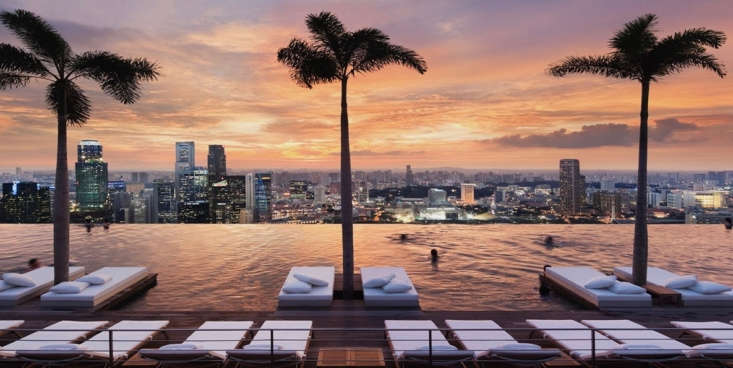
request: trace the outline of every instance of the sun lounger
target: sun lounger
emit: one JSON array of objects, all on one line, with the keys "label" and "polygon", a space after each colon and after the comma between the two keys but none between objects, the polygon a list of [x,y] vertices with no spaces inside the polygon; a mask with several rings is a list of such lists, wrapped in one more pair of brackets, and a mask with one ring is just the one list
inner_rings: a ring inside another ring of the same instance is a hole
[{"label": "sun lounger", "polygon": [[13,329],[18,327],[24,323],[24,321],[22,320],[0,320],[0,336],[4,336],[5,335],[13,332]]},{"label": "sun lounger", "polygon": [[227,350],[236,348],[245,337],[252,325],[253,321],[206,321],[181,344],[171,344],[170,349],[165,346],[159,349],[140,349],[140,355],[144,358],[155,360],[162,365],[177,365],[198,362],[225,362]]},{"label": "sun lounger", "polygon": [[[574,320],[551,320],[527,319],[527,323],[542,333],[544,337],[548,338],[574,358],[581,361],[587,361],[593,359],[593,342],[591,336],[591,330],[586,326]],[[595,358],[607,358],[612,355],[612,351],[623,347],[599,332],[595,332]]]},{"label": "sun lounger", "polygon": [[111,276],[111,279],[99,285],[90,285],[79,293],[73,294],[62,294],[49,291],[41,296],[41,307],[47,309],[93,309],[102,304],[127,288],[143,280],[148,274],[147,267],[104,267],[88,275],[106,275]]},{"label": "sun lounger", "polygon": [[[280,291],[278,298],[279,307],[317,307],[328,306],[332,303],[334,286],[335,270],[334,266],[319,266],[315,267],[292,267]],[[292,282],[303,282],[296,278],[296,275],[303,275],[327,282],[326,286],[319,286],[311,285],[310,291],[305,293],[289,293],[284,290],[287,285]]]},{"label": "sun lounger", "polygon": [[693,347],[673,339],[665,335],[629,320],[585,320],[581,322],[593,328],[601,329],[604,334],[627,345],[632,345],[636,347],[626,349],[631,353],[646,356],[650,360],[662,361],[674,359],[686,356],[690,358],[700,358],[723,361],[733,359],[733,346],[723,346],[719,344],[704,344]]},{"label": "sun lounger", "polygon": [[595,278],[607,276],[606,275],[590,267],[582,266],[572,266],[570,267],[548,267],[545,271],[545,277],[559,287],[583,300],[587,303],[595,306],[600,309],[615,308],[640,307],[650,307],[652,304],[652,296],[645,292],[640,294],[618,294],[606,288],[600,289],[589,288],[585,287],[586,283]]},{"label": "sun lounger", "polygon": [[[163,328],[168,325],[169,321],[143,321],[125,320],[112,326],[80,344],[76,350],[68,349],[55,349],[17,350],[16,355],[24,360],[44,365],[71,365],[81,362],[99,361],[107,364],[111,362],[119,362],[129,357]],[[110,330],[112,334],[112,345],[110,345]],[[110,349],[112,349],[112,359],[110,359]]]},{"label": "sun lounger", "polygon": [[720,343],[733,344],[733,325],[727,323],[714,321],[710,322],[695,322],[673,321],[669,322],[674,326],[685,330],[685,332],[693,334],[707,340]]},{"label": "sun lounger", "polygon": [[[403,268],[397,267],[361,267],[361,275],[365,305],[373,307],[419,307],[419,297],[417,291],[409,277]],[[394,278],[392,282],[409,285],[410,289],[404,292],[394,293],[385,292],[383,288],[379,287],[368,287],[364,286],[371,280],[378,278],[383,278],[391,275],[394,274]]]},{"label": "sun lounger", "polygon": [[28,351],[39,350],[45,346],[71,343],[80,340],[108,323],[107,321],[60,321],[49,326],[39,331],[37,331],[7,345],[0,349],[0,357],[9,358],[15,357],[17,351]]},{"label": "sun lounger", "polygon": [[[681,295],[682,302],[684,306],[709,307],[733,306],[733,291],[729,291],[716,294],[703,294],[686,288],[684,289],[670,288]],[[669,280],[680,277],[681,275],[656,267],[648,267],[647,272],[647,282],[664,288]],[[614,272],[621,278],[632,279],[632,267],[615,267]]]},{"label": "sun lounger", "polygon": [[[22,274],[32,279],[36,285],[31,287],[10,287],[6,289],[7,285],[0,288],[4,290],[0,291],[0,307],[11,307],[20,304],[33,298],[47,291],[53,286],[54,278],[54,267],[41,267],[39,268]],[[75,266],[69,268],[69,278],[73,280],[84,274],[84,267],[79,267]],[[0,284],[5,285],[4,281],[0,280]]]},{"label": "sun lounger", "polygon": [[264,322],[249,344],[240,349],[232,349],[227,351],[228,360],[238,366],[265,366],[269,367],[301,365],[304,363],[311,336],[312,321],[270,320]]},{"label": "sun lounger", "polygon": [[472,351],[477,359],[499,360],[524,364],[537,364],[557,358],[562,354],[556,349],[545,349],[533,344],[521,344],[492,320],[445,320],[454,335],[466,350]]},{"label": "sun lounger", "polygon": [[467,350],[461,350],[450,344],[443,334],[431,320],[386,320],[385,324],[388,342],[393,353],[395,363],[399,366],[456,365],[474,360],[474,352]]}]

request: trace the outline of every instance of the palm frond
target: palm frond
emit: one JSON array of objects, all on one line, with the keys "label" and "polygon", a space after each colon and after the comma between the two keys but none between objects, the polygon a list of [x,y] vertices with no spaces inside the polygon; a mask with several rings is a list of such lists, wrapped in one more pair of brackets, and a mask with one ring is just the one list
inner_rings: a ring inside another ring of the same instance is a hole
[{"label": "palm frond", "polygon": [[653,68],[651,73],[661,76],[677,73],[688,67],[698,67],[713,71],[721,77],[726,76],[725,66],[719,62],[715,56],[707,53],[705,47],[718,48],[724,44],[726,40],[725,34],[722,32],[700,28],[694,28],[673,34],[661,40],[650,53],[648,58]]},{"label": "palm frond", "polygon": [[75,125],[81,125],[87,121],[90,115],[91,109],[91,105],[89,100],[85,95],[81,88],[75,83],[69,80],[56,80],[47,87],[46,101],[50,109],[51,109],[61,116],[64,114],[64,102],[66,106],[66,120],[68,124]]},{"label": "palm frond", "polygon": [[664,76],[675,73],[678,73],[687,68],[692,67],[697,67],[715,72],[718,76],[722,78],[726,76],[725,66],[721,63],[718,60],[714,55],[706,53],[696,53],[683,54],[679,54],[672,58],[666,59],[658,68],[654,73],[659,76]]},{"label": "palm frond", "polygon": [[0,90],[23,87],[27,85],[31,80],[31,76],[20,74],[13,72],[0,72]]},{"label": "palm frond", "polygon": [[3,43],[0,43],[0,71],[8,73],[17,73],[42,77],[48,74],[48,71],[41,61],[34,55],[21,49],[11,45]]},{"label": "palm frond", "polygon": [[69,45],[53,27],[38,16],[31,12],[19,9],[13,12],[7,11],[0,13],[0,21],[18,36],[25,45],[32,51],[44,60],[53,63],[62,68],[65,61],[69,59],[72,53]]},{"label": "palm frond", "polygon": [[282,48],[278,51],[277,60],[290,68],[290,76],[297,84],[311,89],[314,84],[332,82],[339,78],[338,72],[339,68],[337,62],[333,56],[303,40],[296,39],[292,39],[287,47]]},{"label": "palm frond", "polygon": [[693,45],[697,45],[711,47],[716,49],[722,46],[726,41],[726,36],[723,32],[702,28],[693,28],[678,32],[664,38],[658,43],[659,47],[664,47],[664,45],[674,46]]},{"label": "palm frond", "polygon": [[613,38],[609,42],[610,47],[619,53],[626,55],[627,58],[641,61],[641,56],[653,48],[657,41],[653,28],[656,24],[657,18],[655,14],[646,14],[631,21],[625,24],[623,29],[617,32]]},{"label": "palm frond", "polygon": [[610,77],[628,79],[640,79],[642,75],[639,67],[631,64],[616,55],[604,55],[602,56],[568,57],[558,64],[550,66],[548,72],[552,75],[558,77],[562,77],[568,74],[592,74]]},{"label": "palm frond", "polygon": [[314,40],[316,40],[317,46],[325,51],[333,53],[333,55],[339,63],[343,64],[344,59],[341,41],[345,31],[343,24],[336,16],[329,12],[321,12],[317,14],[309,14],[306,18],[306,24]]},{"label": "palm frond", "polygon": [[423,75],[427,70],[427,66],[425,60],[414,51],[398,45],[391,44],[385,41],[379,40],[372,40],[365,43],[362,50],[357,50],[351,74],[369,72],[378,70],[389,64],[398,64],[415,70]]},{"label": "palm frond", "polygon": [[76,78],[80,76],[87,77],[98,82],[102,90],[124,104],[133,104],[140,96],[141,82],[156,80],[159,74],[157,65],[142,58],[130,59],[105,51],[86,52],[73,58],[70,78]]}]

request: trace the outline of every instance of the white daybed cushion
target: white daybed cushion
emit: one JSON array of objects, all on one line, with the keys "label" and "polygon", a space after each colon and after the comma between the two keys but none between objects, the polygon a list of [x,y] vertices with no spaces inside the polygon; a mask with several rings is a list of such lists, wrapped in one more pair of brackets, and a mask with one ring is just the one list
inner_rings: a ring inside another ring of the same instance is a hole
[{"label": "white daybed cushion", "polygon": [[105,274],[112,275],[112,279],[100,285],[91,285],[77,294],[60,294],[49,291],[41,296],[41,304],[47,303],[52,306],[54,302],[78,302],[91,305],[95,305],[113,296],[118,292],[144,278],[148,272],[146,267],[104,267],[90,274],[90,275]]},{"label": "white daybed cushion", "polygon": [[[126,358],[130,352],[153,337],[159,331],[168,325],[170,321],[164,320],[148,320],[144,321],[130,320],[124,320],[106,329],[112,330],[113,344],[113,356],[114,360]],[[79,345],[93,355],[105,358],[109,358],[109,332],[103,331]]]},{"label": "white daybed cushion", "polygon": [[695,284],[689,287],[687,289],[701,294],[710,295],[719,294],[733,290],[729,286],[713,282],[707,281],[700,281]]},{"label": "white daybed cushion", "polygon": [[333,290],[335,274],[335,268],[332,266],[314,266],[310,267],[292,267],[283,285],[293,281],[301,282],[294,277],[295,273],[311,276],[323,280],[329,280],[329,285],[320,287],[318,286],[313,286],[310,292],[302,294],[295,294],[287,293],[281,288],[278,297],[279,301],[286,303],[302,303],[307,304],[311,302],[318,304],[329,304],[333,299]]},{"label": "white daybed cushion", "polygon": [[[668,354],[682,354],[691,348],[689,346],[656,331],[629,320],[583,320],[582,323],[593,328],[601,329],[603,333],[618,341],[628,345],[647,346],[642,348],[636,348],[639,350],[647,349],[653,351],[652,346],[656,347],[661,353]],[[614,330],[618,328],[623,330]]]},{"label": "white daybed cushion", "polygon": [[[551,339],[568,351],[573,357],[583,360],[591,359],[592,355],[592,349],[591,332],[588,327],[574,320],[549,320],[527,319],[527,323],[533,327],[538,329],[547,337]],[[595,332],[596,353],[596,357],[601,357],[608,356],[614,350],[623,347],[599,332]],[[570,330],[558,330],[556,329],[568,328]]]},{"label": "white daybed cushion", "polygon": [[395,278],[396,275],[393,273],[390,274],[382,277],[377,277],[372,279],[366,280],[363,283],[363,287],[366,288],[380,288],[388,284],[391,280]]},{"label": "white daybed cushion", "polygon": [[412,289],[412,285],[408,283],[401,282],[392,280],[387,284],[382,287],[382,290],[386,293],[391,294],[400,293],[404,293]]},{"label": "white daybed cushion", "polygon": [[[0,292],[0,303],[8,304],[13,302],[13,304],[22,299],[31,295],[38,294],[47,290],[53,285],[54,277],[54,268],[46,266],[24,273],[23,275],[31,278],[37,285],[33,287],[14,287],[1,291]],[[70,279],[74,279],[84,274],[84,267],[73,266],[69,268],[69,275]]]},{"label": "white daybed cushion", "polygon": [[76,294],[87,288],[90,284],[86,282],[72,281],[65,281],[67,282],[62,282],[52,287],[49,291],[60,294]]},{"label": "white daybed cushion", "polygon": [[[703,307],[710,306],[733,306],[733,291],[724,292],[719,294],[702,294],[689,289],[672,289],[681,294],[684,305],[691,306],[699,306]],[[660,286],[664,286],[666,282],[672,278],[681,276],[657,267],[648,267],[647,274],[647,282]],[[632,267],[615,267],[614,272],[619,275],[629,278],[632,276]]]},{"label": "white daybed cushion", "polygon": [[414,286],[409,290],[401,293],[387,293],[381,288],[363,288],[364,298],[366,304],[372,306],[378,306],[382,305],[391,306],[395,305],[406,306],[417,306],[419,301],[418,293],[409,277],[403,268],[395,267],[363,267],[360,269],[362,278],[362,285],[364,285],[364,280],[370,280],[376,278],[383,278],[392,274],[396,275],[391,282],[398,282]]},{"label": "white daybed cushion", "polygon": [[11,357],[15,356],[15,351],[24,350],[40,350],[41,347],[54,344],[70,343],[85,336],[94,330],[100,328],[109,322],[106,321],[60,321],[49,326],[41,330],[28,335],[3,347],[0,351],[0,356],[7,357]]},{"label": "white daybed cushion", "polygon": [[645,289],[634,284],[627,282],[616,281],[613,286],[610,287],[609,290],[610,291],[617,294],[643,294],[646,292]]},{"label": "white daybed cushion", "polygon": [[101,272],[95,272],[95,273],[83,276],[75,281],[86,282],[92,285],[100,285],[105,283],[109,281],[113,278],[113,275],[107,273]]},{"label": "white daybed cushion", "polygon": [[427,350],[429,343],[429,334],[428,330],[432,330],[432,347],[436,350],[457,350],[454,346],[450,344],[436,325],[431,320],[385,320],[385,325],[395,358],[396,359],[402,358],[406,352],[421,350]]},{"label": "white daybed cushion", "polygon": [[4,282],[11,285],[15,287],[31,287],[36,286],[36,282],[31,278],[25,275],[17,273],[6,273],[1,276]]},{"label": "white daybed cushion", "polygon": [[268,320],[263,323],[248,346],[253,345],[258,346],[267,345],[269,350],[271,329],[274,329],[272,337],[275,345],[280,346],[279,350],[292,351],[301,359],[305,357],[305,353],[310,337],[310,330],[312,327],[312,321],[271,320]]},{"label": "white daybed cushion", "polygon": [[302,281],[298,279],[293,279],[289,280],[286,280],[281,290],[289,294],[306,294],[312,291],[313,286],[309,283]]},{"label": "white daybed cushion", "polygon": [[595,277],[602,277],[607,276],[602,273],[590,267],[584,266],[578,266],[558,267],[554,266],[546,269],[545,273],[547,277],[557,282],[574,291],[594,300],[596,305],[600,307],[612,307],[617,304],[621,306],[652,306],[652,301],[651,297],[648,293],[638,294],[618,294],[606,289],[589,289],[584,286],[587,281]]},{"label": "white daybed cushion", "polygon": [[300,273],[294,273],[293,276],[297,279],[301,281],[317,287],[320,286],[328,286],[330,281],[326,280],[320,279],[316,277]]},{"label": "white daybed cushion", "polygon": [[235,348],[244,337],[253,324],[253,321],[208,321],[204,323],[182,343],[196,345],[198,350],[206,350],[210,354],[223,360],[226,359],[226,351]]},{"label": "white daybed cushion", "polygon": [[615,275],[604,275],[602,276],[596,276],[587,281],[583,286],[589,289],[607,289],[611,287],[615,284],[616,280],[617,279]]},{"label": "white daybed cushion", "polygon": [[701,336],[706,339],[722,343],[733,344],[733,325],[727,323],[715,321],[705,322],[672,321],[671,324],[676,327],[691,331]]},{"label": "white daybed cushion", "polygon": [[492,320],[446,320],[445,322],[467,350],[473,351],[475,356],[478,357],[489,354],[491,349],[507,349],[508,345],[518,343],[515,339]]},{"label": "white daybed cushion", "polygon": [[684,275],[682,276],[676,276],[672,277],[664,282],[663,286],[667,288],[674,289],[686,289],[694,285],[698,282],[696,275]]}]

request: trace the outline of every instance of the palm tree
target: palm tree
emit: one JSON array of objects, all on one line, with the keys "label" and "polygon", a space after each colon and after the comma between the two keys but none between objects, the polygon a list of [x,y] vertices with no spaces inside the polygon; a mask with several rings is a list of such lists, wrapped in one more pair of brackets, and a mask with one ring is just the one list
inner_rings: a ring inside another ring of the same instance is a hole
[{"label": "palm tree", "polygon": [[637,191],[633,257],[633,280],[635,284],[642,285],[646,282],[648,246],[647,219],[647,161],[648,139],[648,106],[650,83],[688,68],[697,67],[713,71],[722,78],[726,75],[724,67],[715,56],[706,52],[706,47],[719,48],[724,44],[726,38],[723,32],[700,28],[694,28],[675,33],[659,40],[653,31],[658,17],[652,14],[647,14],[625,24],[624,28],[616,33],[608,43],[612,51],[608,54],[600,56],[568,57],[558,64],[550,67],[549,71],[553,76],[562,77],[571,73],[585,73],[617,78],[636,80],[642,85],[640,122]]},{"label": "palm tree", "polygon": [[46,105],[56,113],[58,130],[54,204],[54,283],[68,280],[69,252],[69,192],[67,150],[67,126],[82,126],[90,117],[91,104],[76,80],[86,78],[97,82],[103,91],[124,104],[133,104],[140,96],[141,81],[151,81],[158,78],[158,66],[142,58],[127,59],[106,51],[96,51],[74,54],[69,45],[53,27],[38,16],[26,10],[17,10],[13,12],[5,11],[0,14],[0,21],[22,40],[27,50],[0,42],[0,89],[25,87],[33,78],[49,82],[46,91]]},{"label": "palm tree", "polygon": [[390,38],[381,31],[373,28],[365,28],[349,33],[336,16],[328,12],[322,12],[318,14],[309,14],[305,20],[312,37],[311,42],[295,38],[291,40],[288,46],[279,50],[277,55],[278,61],[288,66],[291,71],[291,77],[297,84],[307,88],[312,88],[314,84],[336,82],[341,82],[341,203],[343,262],[343,289],[345,298],[351,298],[353,293],[353,242],[352,189],[347,102],[347,83],[350,77],[354,77],[358,74],[376,71],[390,64],[399,64],[413,69],[422,74],[427,71],[426,62],[415,51],[389,43]]}]

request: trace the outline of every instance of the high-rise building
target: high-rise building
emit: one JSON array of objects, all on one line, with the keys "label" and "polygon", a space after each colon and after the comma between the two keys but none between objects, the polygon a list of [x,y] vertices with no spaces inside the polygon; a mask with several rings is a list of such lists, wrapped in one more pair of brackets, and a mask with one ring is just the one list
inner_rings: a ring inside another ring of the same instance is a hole
[{"label": "high-rise building", "polygon": [[208,174],[218,180],[226,176],[226,157],[224,147],[221,145],[209,145],[208,158]]},{"label": "high-rise building", "polygon": [[411,186],[414,185],[414,175],[411,168],[411,165],[407,165],[406,168],[406,175],[405,177],[407,186]]},{"label": "high-rise building", "polygon": [[179,177],[185,173],[189,173],[194,170],[195,164],[195,146],[194,142],[175,142],[175,180],[177,185]]},{"label": "high-rise building", "polygon": [[140,182],[139,181],[139,173],[137,172],[132,172],[131,175],[131,182],[136,183]]},{"label": "high-rise building", "polygon": [[448,205],[447,198],[447,193],[445,190],[436,188],[430,188],[428,191],[428,207],[440,207]]},{"label": "high-rise building", "polygon": [[177,195],[179,203],[187,202],[208,201],[208,169],[198,167],[187,173],[182,174],[179,178],[177,188],[178,188]]},{"label": "high-rise building", "polygon": [[97,140],[82,140],[77,147],[78,159],[75,167],[76,181],[76,199],[82,212],[87,211],[94,211],[104,209],[108,203],[108,164],[102,160],[102,146]]},{"label": "high-rise building", "polygon": [[303,180],[290,180],[288,186],[289,194],[291,199],[306,199],[308,188],[308,182]]},{"label": "high-rise building", "polygon": [[177,221],[176,199],[175,192],[175,183],[171,182],[165,182],[156,180],[153,184],[152,206],[151,217],[152,222],[159,223],[176,223]]},{"label": "high-rise building", "polygon": [[16,177],[21,178],[23,173],[22,168],[20,167],[16,167]]},{"label": "high-rise building", "polygon": [[369,202],[369,189],[368,182],[364,181],[357,181],[356,184],[355,182],[356,186],[354,193],[356,195],[356,199],[358,203],[365,203]]},{"label": "high-rise building", "polygon": [[475,203],[475,192],[476,184],[464,183],[462,184],[461,185],[461,201],[465,204],[471,204]]},{"label": "high-rise building", "polygon": [[242,211],[246,209],[246,176],[226,176],[224,179],[210,184],[209,203],[210,219],[212,223],[229,223],[234,224],[242,222],[241,216]]},{"label": "high-rise building", "polygon": [[613,219],[617,218],[621,213],[621,194],[617,192],[601,191],[593,193],[592,197],[593,207],[598,210],[600,214],[604,216],[608,216]]},{"label": "high-rise building", "polygon": [[585,199],[585,186],[584,177],[580,175],[579,160],[575,159],[561,159],[559,167],[560,197],[563,213],[570,216],[579,214]]},{"label": "high-rise building", "polygon": [[140,172],[139,175],[139,181],[144,184],[150,183],[149,182],[149,173],[145,172]]},{"label": "high-rise building", "polygon": [[246,207],[252,217],[254,222],[267,222],[272,220],[272,194],[271,190],[272,180],[272,173],[266,173],[251,173],[246,175],[246,194],[247,200]]},{"label": "high-rise building", "polygon": [[321,205],[326,203],[326,187],[322,185],[316,185],[314,188],[314,205]]},{"label": "high-rise building", "polygon": [[45,187],[40,187],[36,182],[15,182],[11,183],[3,183],[2,188],[2,198],[0,198],[0,222],[7,223],[46,223],[51,222],[51,205],[49,188]]}]

